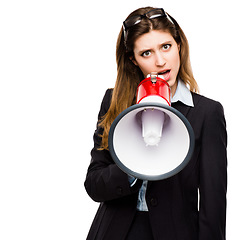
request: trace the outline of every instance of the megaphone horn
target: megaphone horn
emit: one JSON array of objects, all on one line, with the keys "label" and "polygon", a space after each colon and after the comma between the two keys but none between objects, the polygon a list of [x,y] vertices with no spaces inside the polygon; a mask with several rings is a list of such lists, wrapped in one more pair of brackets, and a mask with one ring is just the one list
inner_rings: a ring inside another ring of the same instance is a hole
[{"label": "megaphone horn", "polygon": [[137,92],[137,100],[136,104],[128,108],[119,114],[113,122],[110,129],[108,142],[110,154],[118,167],[128,174],[137,178],[145,180],[161,180],[173,176],[182,170],[190,160],[194,149],[194,132],[188,120],[178,111],[171,107],[170,96],[170,88],[168,83],[155,74],[151,74],[138,85]]}]

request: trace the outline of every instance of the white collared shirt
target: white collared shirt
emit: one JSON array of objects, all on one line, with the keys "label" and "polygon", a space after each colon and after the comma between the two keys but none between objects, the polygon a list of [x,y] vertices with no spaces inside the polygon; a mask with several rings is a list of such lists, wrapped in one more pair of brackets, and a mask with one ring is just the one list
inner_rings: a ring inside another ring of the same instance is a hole
[{"label": "white collared shirt", "polygon": [[176,91],[174,95],[171,99],[171,103],[177,102],[180,101],[184,104],[191,107],[195,107],[194,106],[192,95],[190,91],[185,84],[181,79],[179,79]]},{"label": "white collared shirt", "polygon": [[[194,107],[194,105],[192,95],[190,91],[185,84],[181,79],[179,79],[176,91],[174,95],[171,99],[171,103],[177,102],[179,101],[188,106],[193,107]],[[140,211],[148,211],[148,209],[145,198],[148,181],[144,180],[142,185],[139,191],[137,205],[137,210]],[[131,186],[132,186],[135,184],[136,180],[135,178],[135,180]]]}]

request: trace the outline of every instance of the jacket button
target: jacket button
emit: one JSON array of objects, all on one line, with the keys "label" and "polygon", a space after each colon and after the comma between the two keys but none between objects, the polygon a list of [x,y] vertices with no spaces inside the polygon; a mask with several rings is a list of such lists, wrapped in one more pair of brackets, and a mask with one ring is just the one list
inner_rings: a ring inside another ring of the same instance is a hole
[{"label": "jacket button", "polygon": [[150,199],[150,202],[153,207],[157,206],[158,204],[158,203],[157,199],[153,197],[153,198]]},{"label": "jacket button", "polygon": [[123,193],[123,189],[121,187],[117,187],[116,191],[118,196],[121,196]]}]

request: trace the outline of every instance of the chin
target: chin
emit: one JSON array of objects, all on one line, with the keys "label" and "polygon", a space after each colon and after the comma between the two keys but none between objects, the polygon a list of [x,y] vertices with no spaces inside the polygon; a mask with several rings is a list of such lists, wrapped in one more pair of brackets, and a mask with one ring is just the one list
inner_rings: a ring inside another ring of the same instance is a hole
[{"label": "chin", "polygon": [[177,82],[177,80],[170,80],[172,79],[168,80],[167,82],[171,88],[172,87],[175,86]]}]

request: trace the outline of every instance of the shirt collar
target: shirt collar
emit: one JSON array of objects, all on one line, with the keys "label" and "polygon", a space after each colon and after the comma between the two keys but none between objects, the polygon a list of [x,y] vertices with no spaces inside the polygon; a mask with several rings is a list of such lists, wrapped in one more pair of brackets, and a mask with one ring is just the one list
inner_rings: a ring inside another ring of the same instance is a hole
[{"label": "shirt collar", "polygon": [[176,91],[174,95],[171,99],[171,103],[177,102],[180,101],[184,104],[191,107],[195,107],[194,106],[192,95],[190,91],[185,84],[181,79],[179,79]]}]

